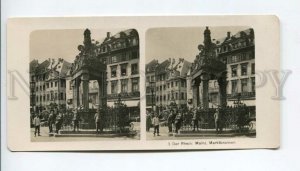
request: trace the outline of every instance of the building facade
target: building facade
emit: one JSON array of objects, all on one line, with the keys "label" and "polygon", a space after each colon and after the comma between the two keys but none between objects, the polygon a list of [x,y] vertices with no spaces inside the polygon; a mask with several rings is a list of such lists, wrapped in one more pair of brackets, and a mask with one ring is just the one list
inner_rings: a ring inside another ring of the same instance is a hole
[{"label": "building facade", "polygon": [[[120,98],[129,108],[131,115],[139,115],[140,93],[139,87],[140,87],[139,80],[140,82],[139,61],[139,39],[138,32],[134,29],[128,29],[120,32],[112,36],[109,31],[106,37],[103,42],[99,45],[97,45],[96,50],[101,61],[107,65],[106,71],[107,71],[106,79],[107,85],[107,105],[111,107],[115,105],[113,104]],[[97,104],[97,84],[93,82],[89,83],[90,91],[89,93],[90,99],[89,99],[92,104]]]},{"label": "building facade", "polygon": [[233,101],[236,101],[239,97],[242,102],[248,106],[255,106],[255,40],[253,28],[249,28],[249,29],[241,31],[233,35],[229,31],[226,37],[221,41],[216,41],[217,45],[216,52],[220,60],[226,64],[227,68],[227,93],[228,105],[234,105]]},{"label": "building facade", "polygon": [[66,109],[66,77],[67,73],[70,68],[71,64],[63,59],[53,60],[55,59],[50,59],[40,63],[36,60],[31,61],[30,66],[30,83],[31,107],[33,112],[42,112],[43,110],[47,110],[55,108],[62,109]]},{"label": "building facade", "polygon": [[157,60],[153,60],[147,64],[146,65],[146,109],[149,111],[153,111],[155,109],[156,103],[156,76],[155,74],[156,68],[159,64]]},{"label": "building facade", "polygon": [[[155,105],[154,110],[159,111],[163,110],[171,106],[182,107],[186,107],[187,97],[187,86],[186,81],[187,73],[191,64],[191,63],[183,59],[178,59],[180,60],[176,62],[174,58],[173,60],[169,59],[159,63],[156,61],[154,66],[154,61],[152,61],[146,65],[146,80],[147,98],[146,103],[148,108],[153,105]],[[153,100],[151,90],[155,93],[153,95]],[[151,71],[149,68],[152,67]]]}]

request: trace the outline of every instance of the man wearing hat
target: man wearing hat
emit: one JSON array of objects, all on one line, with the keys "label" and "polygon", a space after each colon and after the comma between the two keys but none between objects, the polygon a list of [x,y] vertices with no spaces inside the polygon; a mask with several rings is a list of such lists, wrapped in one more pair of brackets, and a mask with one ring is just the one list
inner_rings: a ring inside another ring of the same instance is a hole
[{"label": "man wearing hat", "polygon": [[74,133],[77,127],[77,131],[79,131],[79,119],[80,121],[79,115],[76,109],[74,109],[73,112],[74,113],[73,116],[73,122],[74,126],[73,131]]}]

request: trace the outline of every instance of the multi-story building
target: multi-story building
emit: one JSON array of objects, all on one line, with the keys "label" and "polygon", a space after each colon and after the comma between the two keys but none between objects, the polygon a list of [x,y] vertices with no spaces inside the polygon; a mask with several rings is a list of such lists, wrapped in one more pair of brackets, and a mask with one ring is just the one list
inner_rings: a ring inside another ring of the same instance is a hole
[{"label": "multi-story building", "polygon": [[156,98],[155,99],[156,107],[160,109],[174,104],[178,107],[184,107],[186,106],[187,96],[187,88],[186,79],[191,63],[185,60],[181,59],[176,63],[174,58],[172,62],[171,59],[170,59],[164,61],[158,65],[155,69],[155,94]]},{"label": "multi-story building", "polygon": [[[254,32],[252,28],[245,30],[241,31],[233,35],[229,31],[226,37],[218,40],[213,40],[213,47],[216,53],[217,58],[225,64],[226,64],[226,68],[227,74],[226,78],[227,82],[226,87],[227,101],[227,105],[233,106],[239,101],[248,106],[252,111],[253,114],[255,110],[255,51]],[[216,107],[220,104],[220,100],[219,85],[217,80],[209,80],[208,87],[208,97],[209,107]],[[196,99],[193,99],[192,80],[192,76],[189,71],[187,75],[187,83],[188,87],[187,89],[188,107],[195,107],[192,101]],[[200,96],[203,97],[203,87],[200,86],[199,91]]]},{"label": "multi-story building", "polygon": [[248,106],[255,106],[255,49],[254,32],[252,28],[238,32],[233,36],[229,31],[226,37],[220,41],[216,42],[217,46],[216,51],[219,59],[225,63],[227,67],[227,91],[228,105],[233,105],[233,102],[239,98],[242,102]]},{"label": "multi-story building", "polygon": [[155,110],[154,109],[156,105],[156,94],[155,96],[156,89],[156,85],[155,72],[156,68],[158,65],[159,64],[157,60],[153,60],[147,64],[146,65],[146,109],[149,111]]},{"label": "multi-story building", "polygon": [[[33,110],[36,112],[41,112],[41,111],[55,107],[62,109],[65,109],[66,105],[66,75],[71,66],[71,64],[64,60],[60,59],[56,61],[54,59],[50,60],[50,59],[39,64],[37,60],[33,60],[30,64],[30,74],[31,98],[32,104],[34,104]],[[33,98],[34,95],[34,100]]]},{"label": "multi-story building", "polygon": [[[106,37],[100,45],[96,45],[97,54],[101,61],[107,65],[107,74],[106,78],[107,82],[107,106],[114,106],[114,104],[119,97],[129,108],[130,114],[135,115],[139,115],[140,94],[139,87],[139,39],[138,32],[134,29],[130,29],[128,30],[122,31],[112,36],[109,31]],[[98,92],[97,93],[98,85],[96,82],[90,81],[89,87],[90,89],[89,95],[90,99],[89,99],[92,104],[98,104],[97,100]]]}]

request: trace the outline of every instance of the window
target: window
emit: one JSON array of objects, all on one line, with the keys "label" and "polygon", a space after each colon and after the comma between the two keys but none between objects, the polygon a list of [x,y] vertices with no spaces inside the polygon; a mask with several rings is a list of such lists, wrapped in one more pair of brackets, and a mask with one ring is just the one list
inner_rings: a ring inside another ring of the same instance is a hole
[{"label": "window", "polygon": [[185,99],[184,94],[182,91],[181,95],[181,99],[184,100]]},{"label": "window", "polygon": [[163,85],[163,90],[166,90],[166,85]]},{"label": "window", "polygon": [[117,80],[115,81],[111,81],[111,94],[117,94],[117,85],[118,81]]},{"label": "window", "polygon": [[127,81],[127,79],[123,79],[122,81],[121,79],[121,92],[123,93],[127,92],[128,79]]},{"label": "window", "polygon": [[57,100],[58,96],[57,92],[56,94],[55,92],[55,98],[53,99]]},{"label": "window", "polygon": [[151,81],[155,81],[155,76],[151,76]]},{"label": "window", "polygon": [[238,93],[237,92],[237,80],[233,80],[231,81],[232,87],[231,85],[232,88],[232,92],[231,90],[232,94]]},{"label": "window", "polygon": [[69,81],[69,90],[72,90],[72,88],[73,84],[72,86],[73,82],[71,81]]},{"label": "window", "polygon": [[126,61],[127,60],[126,55],[126,53],[122,53],[121,56],[121,61]]},{"label": "window", "polygon": [[173,87],[173,82],[171,82],[171,87]]},{"label": "window", "polygon": [[244,92],[248,92],[248,79],[241,79],[241,91]]},{"label": "window", "polygon": [[43,86],[43,90],[45,90],[46,89],[44,84]]},{"label": "window", "polygon": [[170,100],[170,94],[167,95],[167,100]]},{"label": "window", "polygon": [[111,66],[111,77],[116,77],[117,75],[117,66],[115,65],[116,66]]},{"label": "window", "polygon": [[132,92],[138,92],[139,90],[139,79],[138,78],[134,78],[133,80],[132,78]]},{"label": "window", "polygon": [[137,45],[137,41],[136,38],[133,38],[132,41],[132,45],[134,45],[132,46]]},{"label": "window", "polygon": [[246,64],[241,64],[241,75],[243,75],[243,76],[247,75],[247,69],[248,63],[244,63]]},{"label": "window", "polygon": [[131,64],[131,73],[132,75],[137,74],[139,73],[138,69],[138,65],[136,62],[135,64]]},{"label": "window", "polygon": [[251,74],[255,74],[255,63],[252,63],[251,66]]},{"label": "window", "polygon": [[231,68],[231,75],[232,77],[236,77],[237,75],[237,65],[232,65]]},{"label": "window", "polygon": [[121,67],[121,76],[126,76],[127,74],[127,64],[122,64]]},{"label": "window", "polygon": [[183,79],[181,82],[181,86],[184,87],[185,87],[185,83]]},{"label": "window", "polygon": [[147,83],[148,82],[150,82],[150,77],[148,75],[146,78]]},{"label": "window", "polygon": [[38,85],[36,88],[36,91],[38,91]]},{"label": "window", "polygon": [[247,56],[246,53],[242,53],[241,56],[241,60],[243,61],[247,60]]},{"label": "window", "polygon": [[112,63],[114,63],[119,62],[117,60],[117,56],[112,56],[111,59]]},{"label": "window", "polygon": [[47,95],[47,101],[51,100],[50,99],[50,95],[48,93]]},{"label": "window", "polygon": [[170,83],[167,83],[167,88],[170,88]]},{"label": "window", "polygon": [[166,95],[164,95],[163,98],[164,101],[166,101]]},{"label": "window", "polygon": [[255,77],[252,77],[251,80],[251,84],[252,82],[251,87],[252,92],[253,92],[257,91],[255,89]]},{"label": "window", "polygon": [[58,84],[58,83],[56,80],[55,85],[56,88]]},{"label": "window", "polygon": [[176,91],[176,101],[178,98],[178,93]]},{"label": "window", "polygon": [[53,86],[53,82],[51,82],[51,89]]},{"label": "window", "polygon": [[46,97],[47,96],[43,95],[43,101],[46,101]]},{"label": "window", "polygon": [[66,80],[60,80],[61,84],[60,86],[63,87],[65,87],[66,82],[64,81]]},{"label": "window", "polygon": [[137,59],[138,57],[138,51],[133,51],[132,54],[131,59]]},{"label": "window", "polygon": [[64,100],[64,93],[60,93],[60,100]]},{"label": "window", "polygon": [[160,91],[162,91],[162,86],[160,86]]},{"label": "window", "polygon": [[37,103],[39,101],[39,97],[37,95],[36,100]]},{"label": "window", "polygon": [[49,83],[46,83],[46,87],[49,88]]}]

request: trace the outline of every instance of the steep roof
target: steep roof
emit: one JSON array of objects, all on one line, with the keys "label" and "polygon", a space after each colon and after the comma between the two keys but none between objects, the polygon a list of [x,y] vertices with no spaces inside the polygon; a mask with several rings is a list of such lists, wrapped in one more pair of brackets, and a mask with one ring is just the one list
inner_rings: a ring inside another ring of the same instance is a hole
[{"label": "steep roof", "polygon": [[168,60],[166,60],[164,61],[156,67],[156,72],[155,70],[156,74],[158,74],[165,73],[166,71],[166,70],[170,64],[170,61]]},{"label": "steep roof", "polygon": [[157,66],[159,65],[158,60],[152,59],[154,60],[150,61],[147,65],[146,63],[146,73],[156,72],[155,71]]},{"label": "steep roof", "polygon": [[134,34],[138,35],[137,31],[134,29],[126,29],[128,30],[121,31],[114,35],[109,37],[106,37],[103,42],[104,43],[115,40],[116,39],[118,39],[122,37],[122,34],[127,37],[127,36],[134,35]]}]

